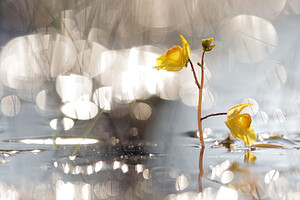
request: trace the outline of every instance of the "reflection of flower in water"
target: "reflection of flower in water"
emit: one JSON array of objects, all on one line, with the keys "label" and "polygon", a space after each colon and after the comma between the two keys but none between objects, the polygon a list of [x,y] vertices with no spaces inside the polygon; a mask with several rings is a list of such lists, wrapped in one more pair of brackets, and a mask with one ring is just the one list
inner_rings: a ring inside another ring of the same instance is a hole
[{"label": "reflection of flower in water", "polygon": [[[243,197],[239,195],[250,197],[248,196],[254,197],[258,187],[259,183],[257,179],[251,171],[248,165],[245,167],[236,162],[232,162],[227,160],[215,166],[211,166],[212,173],[210,179],[216,182],[220,182],[222,185],[218,191],[214,191],[214,193],[217,197],[217,199],[236,199]],[[244,161],[250,163],[255,163],[256,157],[250,151],[246,151],[245,154]],[[203,190],[202,195],[208,195],[204,192],[208,189],[207,188]],[[225,187],[226,184],[229,187]],[[211,196],[214,194],[209,194]]]},{"label": "reflection of flower in water", "polygon": [[245,153],[244,160],[246,162],[250,164],[251,164],[255,163],[256,159],[257,159],[255,155],[252,155],[254,154],[250,151],[246,151]]},{"label": "reflection of flower in water", "polygon": [[234,179],[229,183],[229,187],[236,189],[237,191],[245,197],[247,196],[250,197],[254,197],[258,190],[259,181],[255,175],[251,173],[250,169],[248,167],[244,167],[242,166],[238,163],[234,162],[230,167],[229,170],[233,172],[234,174]]}]

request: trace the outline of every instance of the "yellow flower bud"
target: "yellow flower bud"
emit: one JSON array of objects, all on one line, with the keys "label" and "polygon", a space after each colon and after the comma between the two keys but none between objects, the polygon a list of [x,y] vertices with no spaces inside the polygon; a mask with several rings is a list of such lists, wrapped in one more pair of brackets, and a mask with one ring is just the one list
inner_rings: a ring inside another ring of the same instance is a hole
[{"label": "yellow flower bud", "polygon": [[210,51],[215,47],[215,45],[211,45],[212,41],[213,43],[213,38],[209,38],[207,39],[202,39],[202,42],[203,52]]}]

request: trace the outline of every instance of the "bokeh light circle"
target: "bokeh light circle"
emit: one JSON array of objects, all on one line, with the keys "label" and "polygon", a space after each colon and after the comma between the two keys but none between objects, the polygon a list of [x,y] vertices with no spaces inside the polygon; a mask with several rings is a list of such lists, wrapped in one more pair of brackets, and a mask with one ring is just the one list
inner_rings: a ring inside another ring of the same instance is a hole
[{"label": "bokeh light circle", "polygon": [[18,115],[20,111],[21,107],[21,103],[18,97],[14,95],[10,95],[5,97],[1,100],[1,109],[3,114],[10,117]]},{"label": "bokeh light circle", "polygon": [[222,25],[221,32],[222,39],[225,43],[232,51],[236,59],[241,62],[248,63],[261,61],[274,52],[277,47],[278,39],[277,33],[273,25],[268,21],[264,19],[255,16],[247,15],[239,15],[235,17],[224,21]]}]

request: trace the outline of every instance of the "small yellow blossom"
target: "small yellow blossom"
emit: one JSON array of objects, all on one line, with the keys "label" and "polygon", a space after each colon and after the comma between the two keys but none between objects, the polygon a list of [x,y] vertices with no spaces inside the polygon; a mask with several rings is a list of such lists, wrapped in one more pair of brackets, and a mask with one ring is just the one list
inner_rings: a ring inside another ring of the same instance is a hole
[{"label": "small yellow blossom", "polygon": [[186,66],[188,61],[191,54],[191,50],[189,45],[188,43],[182,35],[180,35],[180,36],[182,40],[182,48],[179,46],[175,46],[169,49],[166,53],[162,55],[156,60],[157,64],[154,68],[158,70],[161,69],[169,71],[179,71],[185,66]]},{"label": "small yellow blossom", "polygon": [[215,47],[215,45],[211,45],[212,41],[213,43],[213,38],[209,38],[207,39],[202,39],[202,42],[203,52],[210,51]]},{"label": "small yellow blossom", "polygon": [[248,146],[252,144],[252,143],[256,141],[257,137],[254,132],[254,130],[251,124],[251,117],[248,113],[244,113],[240,114],[243,108],[244,108],[253,104],[250,103],[247,103],[243,104],[237,105],[228,110],[227,115],[227,119],[225,122],[227,126],[230,130],[233,136],[233,137],[238,138],[244,141],[245,145]]}]

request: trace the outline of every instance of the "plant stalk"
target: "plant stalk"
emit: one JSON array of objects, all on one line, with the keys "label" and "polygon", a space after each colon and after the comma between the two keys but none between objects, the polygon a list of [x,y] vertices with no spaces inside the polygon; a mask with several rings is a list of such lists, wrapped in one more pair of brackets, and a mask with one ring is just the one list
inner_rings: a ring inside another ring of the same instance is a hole
[{"label": "plant stalk", "polygon": [[198,106],[198,128],[200,139],[201,147],[204,148],[205,148],[204,139],[203,139],[202,122],[201,118],[202,112],[202,97],[204,81],[204,57],[205,51],[203,51],[201,59],[201,63],[200,68],[201,66],[201,79],[199,91]]},{"label": "plant stalk", "polygon": [[[93,120],[89,127],[88,128],[84,133],[82,137],[82,141],[85,139],[95,124],[96,122],[99,118],[103,110],[104,109],[101,109]],[[77,153],[78,149],[81,144],[82,143],[78,143],[71,155],[72,156],[73,156]]]},{"label": "plant stalk", "polygon": [[203,165],[204,149],[205,148],[201,148],[200,150],[199,161],[199,167],[198,182],[199,192],[202,192],[203,190],[202,183],[202,179],[204,172]]}]

